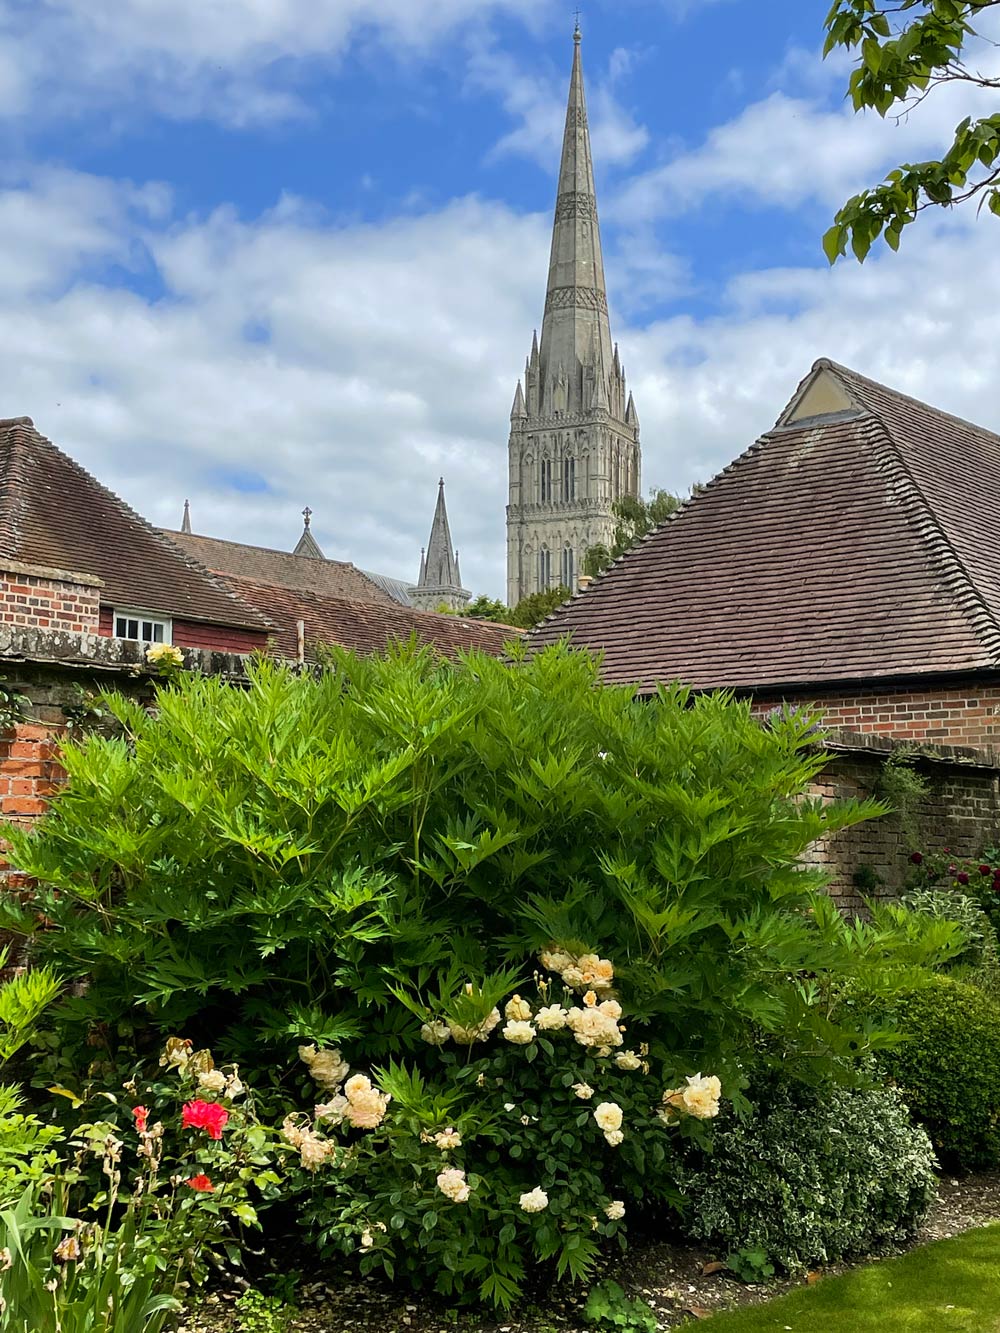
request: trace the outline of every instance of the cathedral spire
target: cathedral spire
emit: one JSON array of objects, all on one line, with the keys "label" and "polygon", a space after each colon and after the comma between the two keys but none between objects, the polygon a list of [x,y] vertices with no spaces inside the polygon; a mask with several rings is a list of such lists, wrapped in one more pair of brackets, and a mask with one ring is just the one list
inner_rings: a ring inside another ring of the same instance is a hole
[{"label": "cathedral spire", "polygon": [[470,598],[470,593],[462,588],[457,551],[453,549],[444,493],[444,479],[440,478],[436,505],[426,552],[422,550],[418,583],[408,590],[414,605],[421,610],[437,610],[444,606],[452,610],[461,610]]},{"label": "cathedral spire", "polygon": [[574,50],[560,164],[540,350],[541,387],[544,407],[562,413],[579,411],[584,402],[583,374],[596,344],[603,367],[612,365],[612,348],[581,57],[581,37],[578,27],[574,34]]},{"label": "cathedral spire", "polygon": [[181,532],[187,534],[191,534],[192,530],[190,514],[190,500],[184,499],[183,514]]}]

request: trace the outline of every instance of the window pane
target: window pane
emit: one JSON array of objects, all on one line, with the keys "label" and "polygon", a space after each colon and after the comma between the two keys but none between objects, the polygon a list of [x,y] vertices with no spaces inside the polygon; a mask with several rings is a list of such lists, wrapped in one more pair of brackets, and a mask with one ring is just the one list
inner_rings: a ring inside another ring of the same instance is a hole
[{"label": "window pane", "polygon": [[139,624],[137,619],[129,619],[127,622],[127,632],[125,637],[132,639],[139,639]]},{"label": "window pane", "polygon": [[163,642],[163,635],[164,627],[162,623],[158,622],[154,622],[152,625],[152,633],[151,637],[153,642],[159,643]]}]

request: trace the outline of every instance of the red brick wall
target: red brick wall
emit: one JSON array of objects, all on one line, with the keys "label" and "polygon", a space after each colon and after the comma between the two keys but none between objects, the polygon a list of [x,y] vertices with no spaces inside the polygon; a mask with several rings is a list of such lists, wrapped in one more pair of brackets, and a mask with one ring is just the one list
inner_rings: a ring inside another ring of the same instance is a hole
[{"label": "red brick wall", "polygon": [[[973,683],[969,685],[920,689],[865,688],[849,695],[814,695],[803,693],[786,696],[783,702],[816,708],[823,713],[825,725],[857,732],[886,735],[898,740],[986,748],[1000,746],[1000,685]],[[754,712],[764,713],[781,701],[756,699]]]},{"label": "red brick wall", "polygon": [[12,731],[0,734],[0,814],[5,822],[29,823],[44,812],[46,800],[65,775],[58,759],[58,737],[47,724],[24,723],[16,726]]},{"label": "red brick wall", "polygon": [[15,626],[29,626],[75,633],[93,633],[97,632],[99,588],[96,583],[76,582],[72,573],[60,578],[59,571],[42,570],[39,566],[36,573],[29,573],[30,566],[5,567],[0,563],[0,622]]}]

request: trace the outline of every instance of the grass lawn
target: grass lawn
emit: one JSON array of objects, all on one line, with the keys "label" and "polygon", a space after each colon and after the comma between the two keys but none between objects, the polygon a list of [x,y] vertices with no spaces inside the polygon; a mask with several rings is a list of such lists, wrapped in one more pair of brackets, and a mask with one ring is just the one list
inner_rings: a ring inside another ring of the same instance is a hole
[{"label": "grass lawn", "polygon": [[921,1247],[901,1257],[827,1279],[769,1303],[714,1317],[706,1326],[723,1333],[783,1333],[863,1333],[878,1330],[882,1333],[1000,1333],[1000,1223]]}]

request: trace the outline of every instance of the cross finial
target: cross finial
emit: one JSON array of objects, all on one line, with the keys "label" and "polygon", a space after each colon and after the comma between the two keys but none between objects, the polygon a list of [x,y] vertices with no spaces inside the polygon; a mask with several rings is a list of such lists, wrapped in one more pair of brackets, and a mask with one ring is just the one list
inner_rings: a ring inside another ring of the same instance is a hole
[{"label": "cross finial", "polygon": [[574,32],[574,41],[579,42],[581,38],[580,23],[580,10],[578,6],[574,12],[575,23]]},{"label": "cross finial", "polygon": [[308,505],[302,511],[304,519],[304,524],[305,528],[309,529],[312,511]]}]

